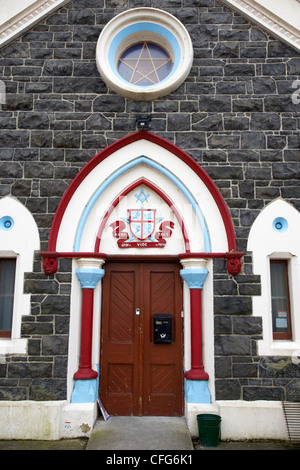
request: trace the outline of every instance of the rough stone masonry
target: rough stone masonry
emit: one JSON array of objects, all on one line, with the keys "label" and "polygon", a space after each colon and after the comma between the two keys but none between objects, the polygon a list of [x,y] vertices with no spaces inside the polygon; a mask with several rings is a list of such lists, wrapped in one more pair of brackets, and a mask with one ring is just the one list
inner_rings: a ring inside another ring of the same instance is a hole
[{"label": "rough stone masonry", "polygon": [[[130,8],[143,6],[162,8],[160,0],[74,0],[0,50],[1,78],[6,84],[6,102],[0,113],[0,196],[12,195],[22,202],[34,216],[40,230],[41,250],[46,250],[51,223],[60,200],[72,180],[92,157],[112,142],[136,131],[136,116],[143,114],[152,116],[150,130],[175,144],[192,156],[212,178],[227,203],[236,231],[238,250],[245,252],[250,227],[261,210],[272,200],[282,197],[300,211],[299,167],[300,163],[299,134],[300,110],[291,100],[293,82],[300,77],[300,55],[294,50],[261,30],[216,0],[164,0],[163,8],[178,18],[189,31],[194,47],[194,62],[190,75],[178,89],[166,97],[148,102],[135,101],[118,96],[108,90],[99,75],[95,60],[96,42],[103,27],[115,15]],[[245,253],[241,275],[229,277],[222,259],[214,262],[214,272],[216,399],[221,400],[296,400],[299,395],[299,370],[288,357],[257,357],[256,344],[262,333],[261,318],[252,316],[252,296],[260,295],[260,278],[252,273],[251,253]],[[28,338],[28,356],[10,356],[0,363],[0,400],[66,400],[66,384],[71,278],[71,260],[61,260],[57,274],[47,277],[42,270],[40,254],[36,253],[34,271],[25,275],[24,292],[31,294],[31,315],[22,318],[22,336]]]}]

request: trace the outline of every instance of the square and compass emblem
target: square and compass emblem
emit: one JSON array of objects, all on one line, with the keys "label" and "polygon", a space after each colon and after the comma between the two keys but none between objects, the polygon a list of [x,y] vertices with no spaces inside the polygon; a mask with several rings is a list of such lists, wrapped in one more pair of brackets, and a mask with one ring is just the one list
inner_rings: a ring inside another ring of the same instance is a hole
[{"label": "square and compass emblem", "polygon": [[[136,209],[127,209],[127,217],[109,224],[113,231],[113,236],[118,239],[117,243],[120,248],[147,248],[156,247],[163,248],[166,244],[166,239],[171,237],[174,226],[174,222],[170,221],[163,221],[162,217],[157,216],[157,209],[153,209],[145,208],[144,206],[151,194],[145,192],[143,188],[142,188],[139,193],[135,194],[136,202],[140,202],[140,208]],[[157,224],[160,224],[158,230],[157,229]]]}]

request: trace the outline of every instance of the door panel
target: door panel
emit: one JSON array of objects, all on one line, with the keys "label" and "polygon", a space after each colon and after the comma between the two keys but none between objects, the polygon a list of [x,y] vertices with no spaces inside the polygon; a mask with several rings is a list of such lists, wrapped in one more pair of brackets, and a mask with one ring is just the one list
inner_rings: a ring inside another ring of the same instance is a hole
[{"label": "door panel", "polygon": [[[182,329],[181,308],[182,304],[181,293],[181,279],[176,265],[154,265],[144,265],[144,275],[145,283],[148,288],[144,290],[144,302],[145,308],[149,313],[149,317],[147,323],[144,327],[146,338],[151,339],[144,342],[144,386],[143,415],[171,415],[175,414],[175,410],[179,410],[182,403],[182,392],[180,393],[180,385],[182,391],[182,360],[181,339]],[[172,344],[156,344],[153,340],[153,313],[162,313],[172,314]],[[149,325],[149,331],[146,330]]]},{"label": "door panel", "polygon": [[[123,263],[111,263],[106,266],[103,282],[102,342],[101,353],[101,371],[100,378],[101,400],[110,415],[182,415],[183,407],[182,320],[181,316],[182,304],[182,284],[177,263]],[[153,339],[153,313],[172,313],[172,344],[154,344]],[[136,315],[136,308],[140,309],[140,314]]]},{"label": "door panel", "polygon": [[110,414],[130,415],[132,410],[136,413],[138,404],[135,399],[137,383],[134,372],[134,368],[137,358],[136,346],[135,343],[137,334],[135,324],[135,317],[134,313],[135,305],[138,301],[136,288],[137,272],[136,266],[120,266],[114,265],[106,268],[107,277],[103,283],[103,305],[102,328],[102,340],[101,369],[100,379],[101,387],[104,392],[103,399],[105,405],[110,404],[109,408],[114,412]]},{"label": "door panel", "polygon": [[134,340],[134,318],[132,314],[132,307],[135,302],[135,272],[128,272],[124,273],[116,272],[111,272],[111,290],[112,290],[109,321],[110,322],[109,329],[109,337],[110,343],[122,343],[133,344]]}]

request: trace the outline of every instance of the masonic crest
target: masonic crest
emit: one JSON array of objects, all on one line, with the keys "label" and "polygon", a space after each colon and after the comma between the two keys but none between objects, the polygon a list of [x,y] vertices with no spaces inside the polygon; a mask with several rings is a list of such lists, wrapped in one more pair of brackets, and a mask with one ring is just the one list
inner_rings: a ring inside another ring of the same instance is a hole
[{"label": "masonic crest", "polygon": [[[141,204],[139,209],[127,209],[127,217],[109,224],[113,231],[113,236],[118,239],[117,243],[120,248],[124,248],[139,247],[143,248],[160,247],[164,247],[166,243],[166,238],[170,238],[174,227],[174,222],[170,221],[163,221],[162,217],[157,216],[157,209],[153,209],[145,208],[144,206],[151,194],[146,194],[142,187],[142,190],[137,194],[134,195]],[[158,229],[157,231],[157,226],[159,223]]]}]

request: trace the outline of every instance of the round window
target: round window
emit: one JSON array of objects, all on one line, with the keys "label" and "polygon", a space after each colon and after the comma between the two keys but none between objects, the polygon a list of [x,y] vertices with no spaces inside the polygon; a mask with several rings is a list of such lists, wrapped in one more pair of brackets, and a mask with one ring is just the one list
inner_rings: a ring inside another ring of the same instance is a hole
[{"label": "round window", "polygon": [[184,81],[191,69],[193,58],[192,44],[188,33],[180,21],[166,12],[152,8],[136,8],[120,14],[111,20],[102,31],[98,40],[96,55],[97,64],[100,74],[109,88],[121,95],[135,99],[149,100],[165,95],[176,89]]}]

